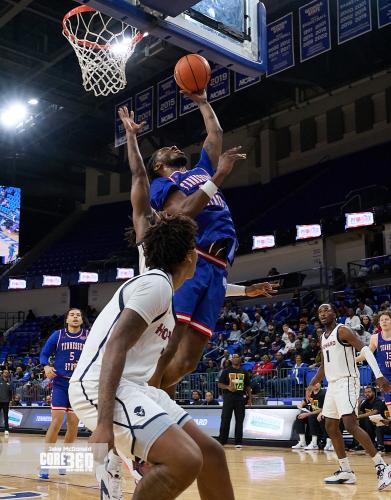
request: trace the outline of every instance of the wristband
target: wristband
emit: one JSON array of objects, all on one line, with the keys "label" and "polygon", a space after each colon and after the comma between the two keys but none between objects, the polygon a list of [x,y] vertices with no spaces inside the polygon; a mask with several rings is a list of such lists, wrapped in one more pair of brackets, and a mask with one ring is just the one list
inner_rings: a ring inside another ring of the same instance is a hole
[{"label": "wristband", "polygon": [[207,196],[211,199],[214,197],[218,190],[218,187],[210,180],[207,181],[207,182],[200,187],[200,189],[204,191]]},{"label": "wristband", "polygon": [[244,286],[232,284],[227,284],[226,292],[226,296],[245,296],[246,294],[246,287]]}]

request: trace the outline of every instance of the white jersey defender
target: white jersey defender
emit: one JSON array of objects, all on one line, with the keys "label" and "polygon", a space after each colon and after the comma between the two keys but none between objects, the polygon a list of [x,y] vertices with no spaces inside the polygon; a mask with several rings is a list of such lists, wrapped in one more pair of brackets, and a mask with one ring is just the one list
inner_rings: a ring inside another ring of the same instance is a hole
[{"label": "white jersey defender", "polygon": [[357,403],[360,391],[359,373],[357,367],[355,359],[355,349],[350,345],[344,342],[339,339],[338,331],[342,324],[337,324],[329,336],[322,334],[321,344],[325,374],[328,384],[325,400],[322,412],[323,416],[325,417],[339,420],[343,415],[348,415],[357,411]]}]

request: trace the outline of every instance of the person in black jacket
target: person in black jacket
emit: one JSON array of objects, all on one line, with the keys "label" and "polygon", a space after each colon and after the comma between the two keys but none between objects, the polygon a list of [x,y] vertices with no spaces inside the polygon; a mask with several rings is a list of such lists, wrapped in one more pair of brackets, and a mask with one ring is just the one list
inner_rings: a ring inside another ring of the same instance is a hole
[{"label": "person in black jacket", "polygon": [[223,446],[227,443],[229,435],[230,424],[233,411],[235,415],[235,445],[238,449],[242,447],[243,429],[243,424],[245,416],[245,393],[248,397],[248,403],[251,407],[251,394],[250,377],[248,372],[240,368],[241,359],[238,354],[234,354],[231,360],[232,366],[222,371],[219,380],[218,387],[223,390],[223,404],[219,440]]},{"label": "person in black jacket", "polygon": [[8,370],[4,370],[0,379],[0,409],[3,413],[5,433],[6,438],[9,434],[9,423],[8,418],[9,408],[9,404],[12,398],[12,393],[9,373]]},{"label": "person in black jacket", "polygon": [[214,396],[213,392],[209,391],[205,393],[205,400],[203,403],[203,405],[219,405],[219,403],[214,397]]}]

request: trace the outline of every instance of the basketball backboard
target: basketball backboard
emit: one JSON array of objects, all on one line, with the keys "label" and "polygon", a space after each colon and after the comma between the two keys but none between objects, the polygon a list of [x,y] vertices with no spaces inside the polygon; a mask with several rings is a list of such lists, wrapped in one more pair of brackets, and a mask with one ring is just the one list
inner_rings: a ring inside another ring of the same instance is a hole
[{"label": "basketball backboard", "polygon": [[136,27],[143,32],[148,32],[157,37],[194,53],[199,53],[208,59],[243,74],[251,76],[258,76],[267,70],[266,11],[264,5],[257,0],[206,0],[199,2],[188,0],[112,0],[77,0],[81,3],[85,4],[110,16]]}]

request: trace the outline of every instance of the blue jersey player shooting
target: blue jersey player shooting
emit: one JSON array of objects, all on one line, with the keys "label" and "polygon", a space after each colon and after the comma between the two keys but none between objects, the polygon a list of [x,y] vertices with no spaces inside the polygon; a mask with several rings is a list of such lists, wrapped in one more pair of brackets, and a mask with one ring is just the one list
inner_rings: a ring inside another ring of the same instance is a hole
[{"label": "blue jersey player shooting", "polygon": [[[52,379],[53,383],[51,411],[52,413],[52,420],[45,437],[45,443],[56,443],[59,432],[61,428],[65,412],[67,415],[67,428],[63,443],[70,443],[74,442],[77,436],[78,426],[78,419],[72,410],[68,397],[69,381],[76,367],[88,335],[88,330],[82,327],[85,322],[81,310],[73,308],[67,312],[65,320],[65,328],[53,332],[46,342],[41,351],[40,356],[40,363],[44,366],[44,370],[47,378]],[[41,469],[39,475],[41,479],[48,479],[48,469]],[[55,357],[54,366],[49,365],[49,358],[54,355]]]}]

